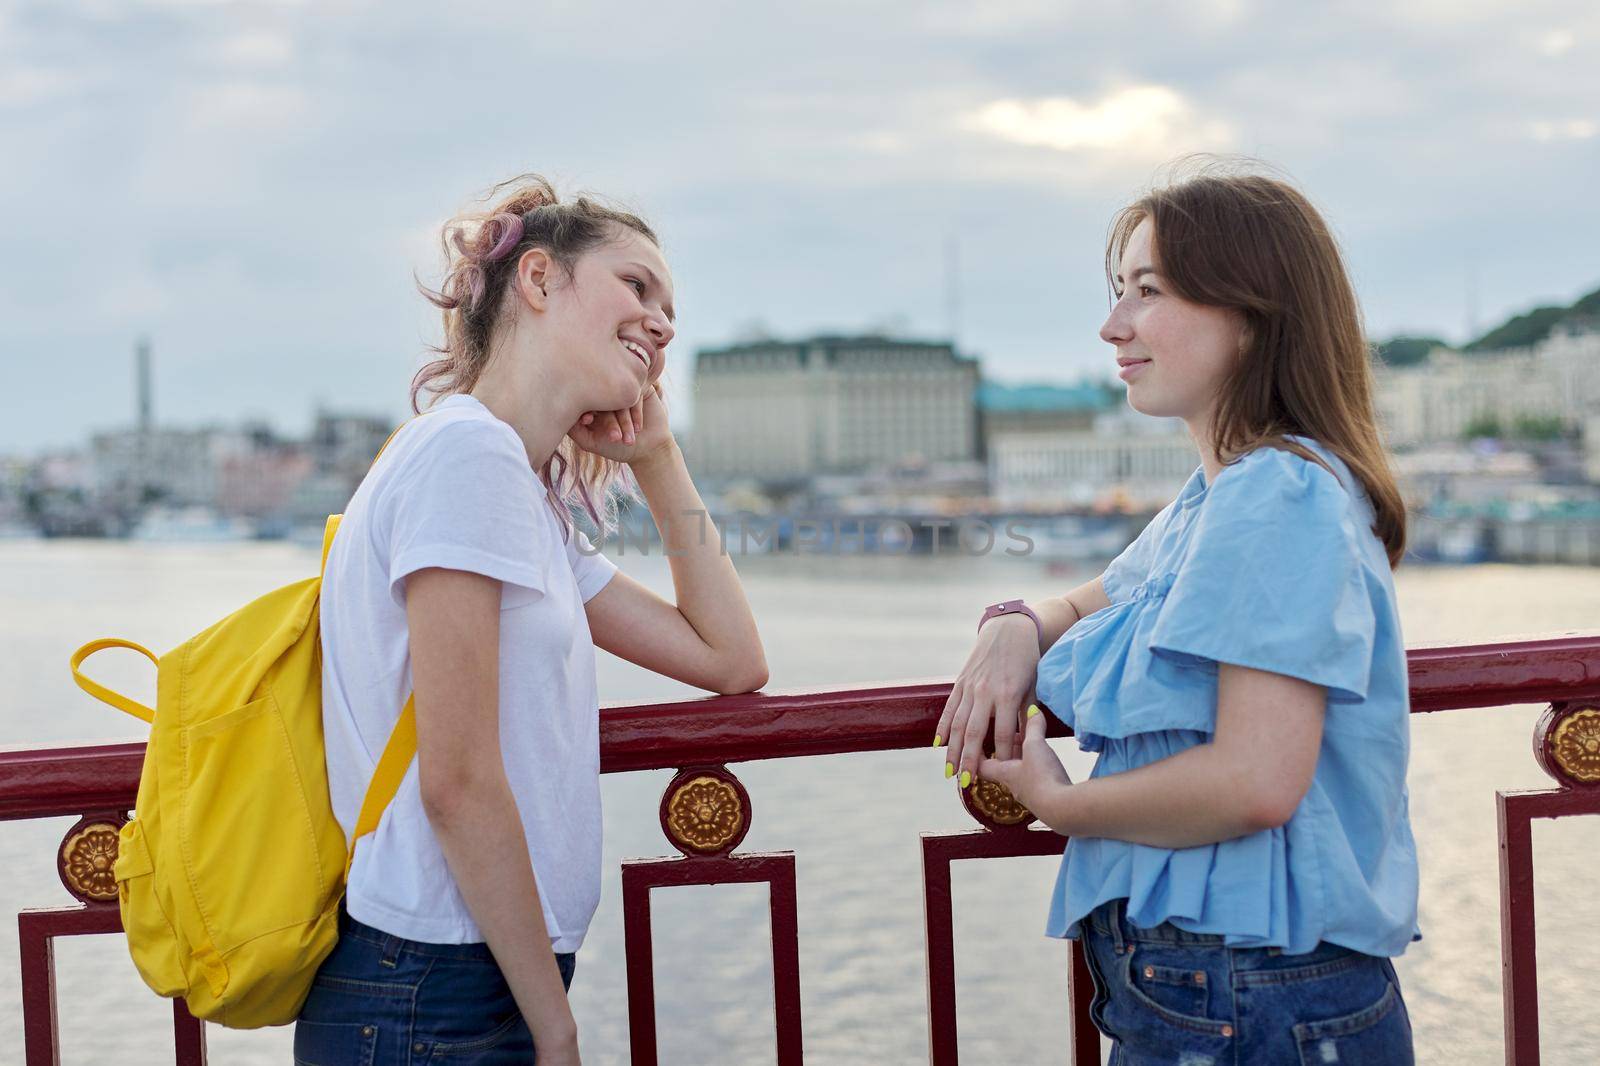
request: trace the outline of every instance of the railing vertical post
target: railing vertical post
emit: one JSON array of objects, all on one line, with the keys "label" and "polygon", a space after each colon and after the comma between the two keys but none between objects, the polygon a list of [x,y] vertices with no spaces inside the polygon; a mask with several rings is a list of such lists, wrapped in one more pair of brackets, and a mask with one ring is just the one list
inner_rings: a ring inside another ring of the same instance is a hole
[{"label": "railing vertical post", "polygon": [[185,1000],[178,998],[173,1001],[175,1051],[175,1066],[207,1066],[207,1055],[203,1027],[204,1023],[194,1017],[187,1009]]},{"label": "railing vertical post", "polygon": [[59,1066],[58,1038],[53,945],[47,926],[36,920],[30,911],[18,915],[26,1066]]},{"label": "railing vertical post", "polygon": [[[1010,825],[971,832],[921,835],[924,887],[930,1062],[934,1066],[955,1066],[959,1061],[951,869],[955,860],[1010,858],[1030,856],[1059,856],[1066,839],[1048,830],[1031,830],[1020,820]],[[1100,1059],[1099,1034],[1089,1017],[1093,986],[1077,944],[1073,943],[1068,974],[1068,988],[1070,1025],[1068,1059],[1072,1066],[1098,1066]],[[988,818],[988,812],[980,808],[977,814]]]},{"label": "railing vertical post", "polygon": [[[73,908],[23,911],[18,915],[26,1066],[60,1066],[59,1028],[54,969],[54,943],[55,937],[122,933],[121,917],[117,906],[99,903]],[[207,1057],[203,1023],[191,1015],[182,999],[173,1000],[173,1026],[176,1066],[206,1066]]]},{"label": "railing vertical post", "polygon": [[649,893],[654,887],[762,883],[768,885],[774,976],[775,1037],[778,1066],[800,1066],[803,1059],[797,904],[797,876],[793,852],[734,855],[751,825],[751,804],[745,787],[721,765],[681,769],[663,792],[659,815],[664,834],[683,857],[624,861],[621,871],[632,1062],[639,1064],[656,1063],[658,1053],[655,1014],[653,960]]},{"label": "railing vertical post", "polygon": [[797,876],[793,858],[789,856],[787,862],[774,866],[769,889],[769,906],[773,952],[777,1066],[800,1066],[803,1060],[799,966],[797,899]]},{"label": "railing vertical post", "polygon": [[1070,1059],[1072,1066],[1101,1066],[1099,1031],[1092,1018],[1090,1011],[1095,993],[1092,976],[1087,964],[1082,938],[1071,942],[1068,992],[1071,1026],[1069,1035]]},{"label": "railing vertical post", "polygon": [[652,932],[649,894],[651,886],[645,871],[626,863],[622,867],[622,900],[631,1062],[644,1064],[657,1062]]},{"label": "railing vertical post", "polygon": [[931,1066],[956,1066],[959,1057],[955,985],[953,914],[950,861],[931,852],[925,836],[922,854],[924,883],[929,1049]]},{"label": "railing vertical post", "polygon": [[1533,864],[1530,818],[1520,810],[1511,809],[1515,799],[1497,791],[1501,893],[1501,925],[1505,1055],[1508,1066],[1538,1066],[1540,1058],[1538,1020]]},{"label": "railing vertical post", "polygon": [[653,888],[757,883],[768,885],[773,953],[777,1063],[781,1066],[799,1066],[802,1061],[802,1011],[800,995],[796,873],[793,853],[760,853],[691,859],[686,857],[625,861],[622,868],[622,883],[631,1061],[638,1066],[647,1066],[658,1061],[649,893]]}]

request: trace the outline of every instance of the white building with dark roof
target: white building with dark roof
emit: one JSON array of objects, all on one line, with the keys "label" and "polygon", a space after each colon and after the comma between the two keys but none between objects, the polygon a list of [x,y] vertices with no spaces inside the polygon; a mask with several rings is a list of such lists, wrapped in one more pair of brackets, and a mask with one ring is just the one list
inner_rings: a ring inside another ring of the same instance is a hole
[{"label": "white building with dark roof", "polygon": [[689,447],[695,473],[713,477],[798,478],[827,473],[856,473],[904,463],[936,463],[974,460],[980,455],[976,395],[979,379],[978,360],[959,355],[949,343],[897,340],[873,336],[843,337],[822,336],[796,341],[764,341],[698,351],[696,360],[694,424]]}]

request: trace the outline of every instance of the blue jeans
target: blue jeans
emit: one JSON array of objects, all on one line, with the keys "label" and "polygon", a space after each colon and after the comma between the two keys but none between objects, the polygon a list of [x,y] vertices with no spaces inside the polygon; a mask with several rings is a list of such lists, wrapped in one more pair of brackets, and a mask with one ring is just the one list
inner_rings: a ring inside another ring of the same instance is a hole
[{"label": "blue jeans", "polygon": [[1414,1062],[1411,1027],[1391,961],[1324,942],[1308,954],[1287,955],[1275,948],[1226,948],[1220,937],[1187,933],[1168,923],[1142,930],[1127,920],[1122,899],[1098,907],[1082,923],[1083,944],[1096,991],[1090,1016],[1113,1044],[1111,1065],[1269,1066],[1409,1066]]},{"label": "blue jeans", "polygon": [[[424,1063],[481,1066],[504,1063],[528,1066],[535,1061],[533,1039],[508,986],[486,944],[434,944],[401,939],[351,919],[341,908],[339,942],[320,968],[295,1027],[294,1059],[297,1066],[413,1066]],[[564,984],[570,986],[575,964],[574,954],[555,955]]]}]

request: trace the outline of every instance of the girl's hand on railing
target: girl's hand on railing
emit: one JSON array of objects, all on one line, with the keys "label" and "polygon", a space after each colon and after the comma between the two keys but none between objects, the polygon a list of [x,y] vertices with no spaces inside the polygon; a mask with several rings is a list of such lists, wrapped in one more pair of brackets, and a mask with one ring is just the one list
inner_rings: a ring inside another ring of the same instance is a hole
[{"label": "girl's hand on railing", "polygon": [[1033,622],[1023,614],[995,617],[981,627],[975,647],[954,684],[938,724],[934,747],[948,745],[945,776],[957,776],[960,788],[971,784],[983,754],[983,741],[993,721],[997,758],[1012,759],[1014,742],[1035,682],[1040,654],[1038,633]]},{"label": "girl's hand on railing", "polygon": [[1058,816],[1064,792],[1072,783],[1061,761],[1046,740],[1046,717],[1038,707],[1031,707],[1027,714],[1020,759],[983,758],[979,764],[978,776],[1006,787],[1015,799],[1047,825],[1059,832],[1065,831]]}]

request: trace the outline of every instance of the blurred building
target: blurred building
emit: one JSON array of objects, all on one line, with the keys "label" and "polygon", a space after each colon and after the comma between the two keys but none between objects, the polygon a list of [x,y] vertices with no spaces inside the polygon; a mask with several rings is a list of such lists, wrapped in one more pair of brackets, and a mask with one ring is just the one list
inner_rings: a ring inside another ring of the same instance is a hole
[{"label": "blurred building", "polygon": [[1511,434],[1518,423],[1533,419],[1558,419],[1567,429],[1579,430],[1591,414],[1600,413],[1600,330],[1568,327],[1558,330],[1538,345],[1496,352],[1466,353],[1438,348],[1421,364],[1401,368],[1375,367],[1375,401],[1388,444],[1396,448],[1461,439],[1471,426],[1495,423]]},{"label": "blurred building", "polygon": [[12,457],[0,457],[0,531],[12,526],[20,525],[26,517],[26,495],[33,465],[30,461]]},{"label": "blurred building", "polygon": [[247,429],[134,427],[97,433],[91,439],[90,453],[94,496],[107,501],[126,501],[136,505],[156,501],[176,506],[212,505],[218,497],[223,467],[229,460],[248,455],[256,447],[254,431]]},{"label": "blurred building", "polygon": [[991,491],[1004,506],[1044,510],[1066,507],[1094,507],[1113,510],[1146,510],[1167,504],[1199,465],[1198,451],[1182,422],[1175,419],[1155,419],[1124,408],[1096,413],[1085,426],[1046,431],[1015,430],[996,433],[987,440]]},{"label": "blurred building", "polygon": [[1586,416],[1583,427],[1582,446],[1583,468],[1586,479],[1592,484],[1600,485],[1600,411]]},{"label": "blurred building", "polygon": [[172,428],[146,425],[95,434],[90,445],[87,494],[97,508],[120,514],[136,514],[152,504],[167,510],[202,507],[224,517],[254,520],[273,530],[342,510],[394,427],[386,418],[317,412],[309,440],[283,438],[265,423],[232,427]]},{"label": "blurred building", "polygon": [[987,381],[980,385],[977,395],[981,434],[985,455],[995,441],[1013,437],[1078,432],[1091,429],[1099,416],[1115,409],[1122,403],[1122,392],[1100,383],[1086,382],[1073,385],[1043,384],[1009,384]]},{"label": "blurred building", "polygon": [[695,413],[691,449],[695,473],[713,477],[747,477],[770,480],[803,478],[818,474],[859,472],[904,463],[936,463],[977,459],[980,445],[976,398],[979,381],[978,360],[959,355],[949,343],[897,340],[874,336],[843,337],[821,336],[793,342],[766,341],[698,351],[695,372]]},{"label": "blurred building", "polygon": [[220,515],[267,521],[293,518],[293,503],[303,484],[312,475],[313,461],[305,446],[297,442],[275,442],[271,445],[224,457],[219,466],[217,496],[210,503]]},{"label": "blurred building", "polygon": [[318,409],[308,443],[318,474],[333,474],[350,481],[353,489],[365,475],[382,448],[396,428],[396,423],[388,419],[364,414],[336,413]]},{"label": "blurred building", "polygon": [[385,418],[359,414],[342,414],[319,410],[316,414],[308,443],[309,468],[293,485],[284,510],[297,521],[311,521],[342,511],[396,427],[395,423]]}]

